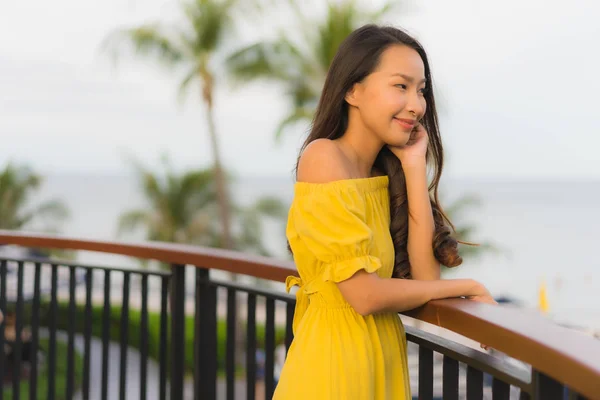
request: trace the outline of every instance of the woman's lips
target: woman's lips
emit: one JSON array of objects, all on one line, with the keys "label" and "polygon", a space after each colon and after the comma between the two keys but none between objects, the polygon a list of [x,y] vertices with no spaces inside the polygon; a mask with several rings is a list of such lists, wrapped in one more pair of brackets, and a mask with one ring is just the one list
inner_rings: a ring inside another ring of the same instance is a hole
[{"label": "woman's lips", "polygon": [[415,120],[405,119],[394,118],[394,119],[402,128],[407,129],[411,129],[415,127],[416,121]]}]

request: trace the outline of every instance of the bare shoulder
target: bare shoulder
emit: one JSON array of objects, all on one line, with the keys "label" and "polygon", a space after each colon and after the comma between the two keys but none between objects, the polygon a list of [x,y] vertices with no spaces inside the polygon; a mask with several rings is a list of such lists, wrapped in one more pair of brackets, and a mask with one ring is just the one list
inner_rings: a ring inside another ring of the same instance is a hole
[{"label": "bare shoulder", "polygon": [[297,180],[300,182],[317,183],[323,183],[350,178],[346,158],[335,142],[329,139],[317,139],[309,144],[303,152],[299,161],[298,168],[298,176]]}]

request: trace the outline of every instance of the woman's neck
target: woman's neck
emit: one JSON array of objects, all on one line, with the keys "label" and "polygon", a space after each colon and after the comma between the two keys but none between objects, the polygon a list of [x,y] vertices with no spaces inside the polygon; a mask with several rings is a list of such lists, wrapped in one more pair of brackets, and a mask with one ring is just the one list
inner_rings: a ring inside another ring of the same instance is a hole
[{"label": "woman's neck", "polygon": [[356,168],[361,177],[371,177],[375,175],[380,175],[374,169],[374,164],[376,159],[384,144],[363,125],[348,123],[349,125],[344,135],[337,140],[348,159]]}]

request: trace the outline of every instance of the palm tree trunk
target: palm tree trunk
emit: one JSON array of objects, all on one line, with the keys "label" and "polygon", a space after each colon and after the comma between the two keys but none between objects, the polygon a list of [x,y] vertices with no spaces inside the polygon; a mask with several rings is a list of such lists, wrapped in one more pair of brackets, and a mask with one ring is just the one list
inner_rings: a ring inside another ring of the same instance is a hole
[{"label": "palm tree trunk", "polygon": [[[215,181],[217,186],[217,194],[221,217],[222,231],[222,247],[226,249],[233,249],[233,244],[231,234],[231,216],[230,211],[226,177],[222,167],[214,118],[212,76],[206,72],[203,77],[204,84],[203,93],[203,97],[206,104],[206,115],[214,162]],[[245,352],[245,338],[244,325],[241,316],[244,306],[239,294],[236,297],[236,320],[235,325],[236,329],[235,346],[236,350],[235,355],[235,365],[243,365]],[[230,276],[232,281],[237,282],[238,278],[237,274],[232,273]]]},{"label": "palm tree trunk", "polygon": [[206,115],[211,146],[214,163],[215,182],[217,187],[217,194],[219,206],[222,229],[222,240],[221,247],[227,249],[233,249],[231,234],[231,220],[226,178],[223,170],[214,120],[214,112],[212,98],[212,84],[208,82],[204,84],[211,87],[205,88],[203,96],[206,104]]}]

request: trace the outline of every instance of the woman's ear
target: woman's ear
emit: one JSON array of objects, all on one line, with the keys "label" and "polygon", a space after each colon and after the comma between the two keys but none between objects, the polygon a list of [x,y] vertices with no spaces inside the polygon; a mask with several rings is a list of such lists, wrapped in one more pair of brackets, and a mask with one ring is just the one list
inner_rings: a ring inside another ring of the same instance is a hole
[{"label": "woman's ear", "polygon": [[360,89],[359,87],[360,83],[355,83],[351,88],[346,94],[345,99],[348,104],[355,107],[358,107],[359,99],[359,93]]}]

